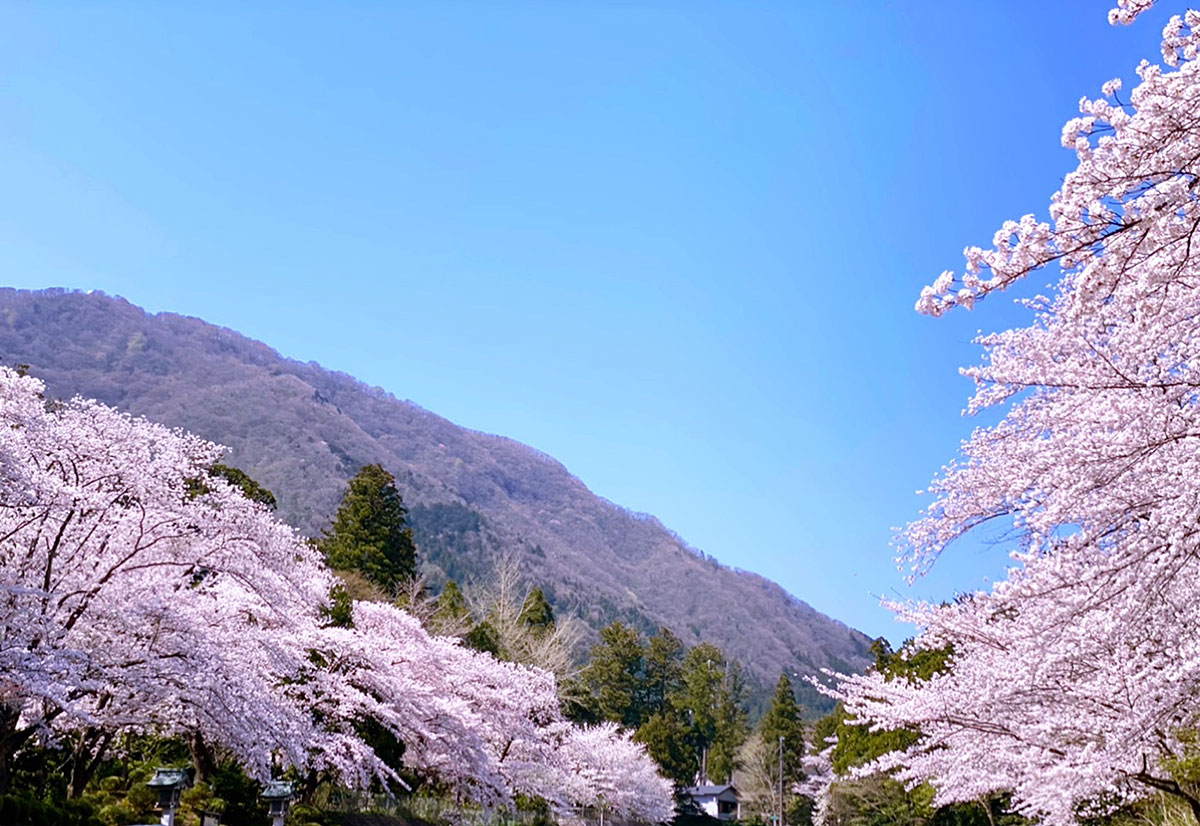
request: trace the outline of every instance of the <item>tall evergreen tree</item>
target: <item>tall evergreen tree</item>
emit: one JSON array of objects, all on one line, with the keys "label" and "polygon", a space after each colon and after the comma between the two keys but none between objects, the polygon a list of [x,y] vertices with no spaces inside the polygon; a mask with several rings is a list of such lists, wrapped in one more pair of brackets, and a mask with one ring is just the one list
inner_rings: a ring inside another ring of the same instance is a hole
[{"label": "tall evergreen tree", "polygon": [[363,467],[351,480],[331,527],[319,544],[331,568],[358,571],[381,588],[391,591],[403,580],[414,575],[416,568],[416,553],[411,530],[407,522],[407,511],[396,488],[394,477],[378,463]]},{"label": "tall evergreen tree", "polygon": [[437,604],[435,615],[437,619],[445,621],[461,620],[469,616],[469,610],[465,598],[457,583],[453,580],[449,580],[443,588],[437,599]]},{"label": "tall evergreen tree", "polygon": [[748,735],[747,714],[745,706],[747,691],[740,663],[733,661],[727,661],[718,697],[715,716],[716,722],[716,735],[709,752],[707,769],[710,777],[722,782],[730,782],[734,771],[738,766],[737,755]]},{"label": "tall evergreen tree", "polygon": [[588,664],[580,674],[580,681],[590,700],[591,711],[598,719],[616,722],[631,728],[637,727],[641,721],[639,702],[642,663],[644,652],[642,641],[637,630],[617,620],[600,630],[601,641],[591,648]]},{"label": "tall evergreen tree", "polygon": [[555,625],[555,620],[553,610],[540,587],[534,587],[525,598],[518,619],[520,623],[535,630],[552,630]]},{"label": "tall evergreen tree", "polygon": [[646,720],[655,714],[662,713],[668,709],[668,699],[682,688],[683,645],[681,640],[666,627],[661,627],[657,634],[651,637],[645,647],[642,688],[640,702],[642,719]]},{"label": "tall evergreen tree", "polygon": [[735,756],[746,737],[745,686],[738,663],[728,663],[721,649],[709,643],[702,643],[689,650],[682,665],[681,688],[671,699],[671,704],[690,717],[690,740],[695,750],[701,755],[701,770],[708,781],[725,782],[730,778],[737,762]]},{"label": "tall evergreen tree", "polygon": [[[779,678],[770,706],[759,723],[759,731],[765,745],[780,751],[782,755],[784,788],[789,788],[803,777],[802,764],[805,747],[801,719],[792,684],[787,674],[783,673]],[[777,760],[771,774],[777,785],[779,780],[779,769]]]},{"label": "tall evergreen tree", "polygon": [[699,770],[698,753],[690,746],[687,716],[678,710],[668,708],[653,714],[640,726],[635,735],[635,739],[645,745],[647,753],[658,763],[664,775],[680,787],[691,786]]}]

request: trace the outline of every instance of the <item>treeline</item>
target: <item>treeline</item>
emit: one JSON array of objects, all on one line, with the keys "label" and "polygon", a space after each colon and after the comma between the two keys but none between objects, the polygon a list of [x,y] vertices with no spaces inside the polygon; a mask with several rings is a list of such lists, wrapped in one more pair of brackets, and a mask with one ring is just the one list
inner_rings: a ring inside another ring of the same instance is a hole
[{"label": "treeline", "polygon": [[450,579],[436,596],[429,594],[417,573],[417,555],[393,478],[377,464],[363,468],[351,482],[330,529],[318,543],[355,597],[391,598],[421,619],[434,632],[459,637],[467,645],[511,661],[543,667],[556,673],[565,714],[576,723],[612,722],[632,731],[686,803],[684,790],[694,785],[736,783],[745,797],[747,819],[761,820],[779,811],[781,788],[785,819],[792,824],[810,822],[811,802],[794,788],[803,780],[807,713],[796,701],[797,688],[786,673],[781,675],[768,708],[755,725],[750,717],[746,679],[741,665],[715,645],[705,642],[688,649],[668,627],[649,635],[619,620],[605,626],[580,663],[577,650],[584,628],[571,618],[557,618],[541,588],[525,584],[514,561],[501,558],[488,582],[462,585]]},{"label": "treeline", "polygon": [[[355,600],[387,602],[404,608],[434,633],[460,638],[467,646],[511,662],[542,667],[555,674],[565,716],[579,724],[614,723],[630,731],[680,793],[693,784],[734,782],[746,787],[751,810],[762,816],[779,808],[778,789],[783,789],[789,822],[800,823],[809,809],[792,787],[802,779],[805,742],[803,715],[788,675],[782,675],[769,710],[754,727],[747,709],[747,687],[741,666],[716,646],[705,642],[688,650],[668,628],[649,636],[619,621],[605,627],[581,663],[578,657],[584,627],[576,620],[558,617],[540,588],[528,587],[514,561],[501,559],[486,583],[446,583],[437,595],[428,592],[418,573],[418,556],[405,506],[391,474],[379,465],[367,465],[352,478],[326,533],[312,542],[338,577],[327,610],[329,625],[350,627]],[[234,756],[200,739],[124,733],[115,736],[102,751],[34,746],[22,747],[9,767],[10,793],[0,800],[5,824],[77,824],[81,826],[124,826],[156,819],[153,797],[145,784],[159,765],[191,765],[198,782],[185,793],[177,821],[182,826],[198,826],[202,812],[217,813],[226,826],[252,826],[266,819],[258,789]],[[307,824],[327,822],[340,790],[338,778],[318,772],[294,778],[303,795],[289,822]],[[364,719],[356,734],[399,772],[406,786],[435,796],[444,793],[434,780],[401,770],[405,744],[382,727]],[[216,464],[207,472],[240,489],[247,498],[273,509],[275,496],[237,468]],[[519,804],[548,816],[548,810],[538,800],[522,799]],[[204,496],[207,483],[201,478],[189,482],[193,496]],[[380,793],[400,795],[402,784],[377,784]]]}]

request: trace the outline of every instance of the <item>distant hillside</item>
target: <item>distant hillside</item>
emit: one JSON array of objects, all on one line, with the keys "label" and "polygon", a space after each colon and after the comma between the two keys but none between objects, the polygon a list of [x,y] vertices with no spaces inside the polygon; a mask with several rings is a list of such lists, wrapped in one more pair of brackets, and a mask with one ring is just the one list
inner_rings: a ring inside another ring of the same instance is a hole
[{"label": "distant hillside", "polygon": [[666,624],[688,644],[709,639],[743,662],[760,692],[786,668],[809,674],[822,667],[861,671],[870,661],[868,637],[818,612],[760,575],[728,568],[690,548],[654,518],[630,512],[594,494],[553,458],[509,439],[468,430],[344,374],[284,358],[264,344],[194,318],[168,314],[150,315],[121,299],[99,293],[0,291],[0,359],[9,364],[26,363],[55,396],[83,395],[214,440],[232,448],[229,460],[276,493],[281,517],[308,535],[318,535],[330,521],[347,479],[366,463],[379,462],[394,473],[410,511],[419,549],[433,579],[468,580],[487,571],[498,551],[512,552],[560,613],[578,613],[593,629],[619,618],[649,631]]}]

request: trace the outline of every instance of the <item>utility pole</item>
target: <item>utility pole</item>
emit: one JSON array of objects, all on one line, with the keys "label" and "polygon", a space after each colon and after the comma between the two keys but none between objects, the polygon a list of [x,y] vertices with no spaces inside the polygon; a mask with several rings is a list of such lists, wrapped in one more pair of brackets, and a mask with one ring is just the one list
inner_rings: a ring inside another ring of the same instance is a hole
[{"label": "utility pole", "polygon": [[779,826],[784,826],[784,821],[783,817],[784,811],[784,798],[783,793],[784,787],[783,758],[784,736],[780,734],[779,739],[779,797],[778,820]]}]

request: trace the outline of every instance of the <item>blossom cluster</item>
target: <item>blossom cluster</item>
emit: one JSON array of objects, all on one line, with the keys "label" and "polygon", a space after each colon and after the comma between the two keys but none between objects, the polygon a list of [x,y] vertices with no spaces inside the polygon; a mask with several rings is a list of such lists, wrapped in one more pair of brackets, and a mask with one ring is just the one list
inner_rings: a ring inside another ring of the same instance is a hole
[{"label": "blossom cluster", "polygon": [[370,718],[404,742],[404,767],[436,778],[483,803],[503,803],[518,793],[543,797],[558,809],[600,804],[626,818],[657,822],[672,814],[670,789],[642,748],[616,729],[573,727],[561,717],[554,675],[466,649],[455,639],[430,635],[414,617],[389,604],[355,603],[348,626],[330,622],[330,593],[335,582],[314,547],[208,468],[221,459],[223,447],[120,413],[95,401],[45,402],[42,382],[0,367],[0,704],[5,748],[37,737],[50,743],[76,731],[147,731],[165,734],[196,734],[236,755],[251,774],[263,780],[286,765],[326,770],[359,787],[396,774],[358,733],[357,723]]},{"label": "blossom cluster", "polygon": [[[977,383],[971,411],[1002,404],[1004,420],[974,433],[931,488],[932,505],[900,535],[900,562],[920,574],[958,537],[992,524],[1020,539],[1007,578],[993,587],[944,605],[902,604],[894,608],[920,629],[917,645],[951,648],[950,669],[927,680],[890,679],[878,674],[842,678],[839,696],[862,726],[920,731],[918,742],[859,771],[888,771],[910,783],[931,782],[941,804],[1010,793],[1016,810],[1055,824],[1073,823],[1080,812],[1110,808],[1160,790],[1179,795],[1200,813],[1200,802],[1169,768],[1188,753],[1200,688],[1200,217],[1200,66],[1196,61],[1200,13],[1173,17],[1163,33],[1164,67],[1144,62],[1137,69],[1140,82],[1123,101],[1116,79],[1104,85],[1102,98],[1084,101],[1062,135],[1079,162],[1051,200],[1048,222],[1029,216],[1002,226],[990,249],[968,248],[964,274],[943,273],[918,300],[918,310],[934,315],[973,303],[1036,272],[1057,267],[1061,274],[1054,295],[1025,302],[1034,315],[1029,326],[980,337],[985,361],[965,371]],[[1150,5],[1144,0],[1121,0],[1112,22],[1128,23]]]}]

